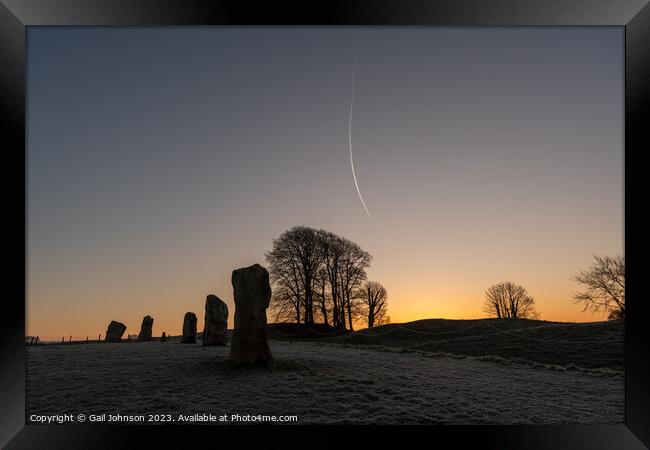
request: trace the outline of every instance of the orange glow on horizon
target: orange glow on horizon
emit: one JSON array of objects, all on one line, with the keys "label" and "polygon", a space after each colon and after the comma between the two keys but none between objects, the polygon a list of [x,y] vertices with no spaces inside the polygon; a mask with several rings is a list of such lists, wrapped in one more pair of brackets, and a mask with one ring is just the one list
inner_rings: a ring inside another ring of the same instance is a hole
[{"label": "orange glow on horizon", "polygon": [[[52,315],[37,317],[36,321],[28,316],[27,336],[39,336],[41,341],[49,341],[60,342],[62,337],[67,341],[72,334],[72,340],[96,340],[100,333],[102,341],[108,324],[112,320],[123,322],[127,327],[124,337],[139,333],[143,316],[149,314],[154,318],[153,335],[160,336],[164,330],[167,335],[176,336],[181,334],[183,317],[186,311],[193,311],[198,317],[197,331],[202,332],[204,319],[203,301],[199,300],[190,305],[177,303],[172,307],[166,306],[165,310],[153,308],[137,313],[131,309],[128,313],[118,314],[103,313],[99,315],[89,316],[82,320],[75,314],[65,317],[60,317],[61,321],[53,324]],[[489,317],[482,311],[482,298],[455,297],[446,302],[419,297],[411,297],[401,300],[389,297],[389,307],[388,314],[392,323],[403,323],[426,319],[470,320]],[[582,311],[582,307],[569,299],[563,302],[548,300],[536,300],[542,320],[562,322],[591,322],[605,320],[605,314],[597,314]],[[221,297],[229,306],[229,328],[233,326],[234,305],[231,300]],[[364,328],[362,320],[355,323],[355,330]],[[401,304],[408,304],[409,308],[397,308]],[[268,323],[274,322],[273,317],[268,317]],[[175,302],[162,302],[162,306]]]},{"label": "orange glow on horizon", "polygon": [[[418,27],[364,27],[356,86],[351,84],[353,30],[325,27],[290,29],[273,27],[184,30],[173,27],[157,30],[34,27],[28,31],[29,99],[26,133],[26,334],[50,341],[96,339],[114,319],[128,326],[125,335],[138,333],[145,314],[154,318],[153,334],[180,335],[184,313],[195,312],[202,331],[206,295],[215,294],[228,305],[230,327],[234,317],[232,270],[257,263],[267,267],[265,255],[281,233],[297,225],[327,230],[354,242],[373,256],[367,279],[381,283],[388,292],[388,315],[394,324],[429,318],[482,319],[485,288],[505,280],[524,286],[535,300],[541,320],[573,322],[601,321],[606,315],[586,312],[572,298],[581,287],[571,278],[593,263],[593,255],[621,255],[624,251],[624,51],[625,35],[620,27],[562,29]],[[349,115],[353,87],[354,113]]]}]

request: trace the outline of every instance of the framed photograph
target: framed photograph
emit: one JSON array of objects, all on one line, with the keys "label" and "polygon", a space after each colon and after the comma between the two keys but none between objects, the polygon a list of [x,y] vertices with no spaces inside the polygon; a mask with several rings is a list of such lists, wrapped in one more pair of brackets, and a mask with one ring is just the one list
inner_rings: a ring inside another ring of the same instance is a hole
[{"label": "framed photograph", "polygon": [[1,443],[8,448],[111,448],[133,445],[134,438],[165,447],[192,438],[335,443],[342,432],[367,445],[393,435],[493,448],[645,448],[650,445],[650,353],[642,255],[646,254],[642,191],[650,118],[650,8],[646,1],[366,1],[295,5],[197,1],[1,0],[0,11],[1,82],[10,240],[9,297],[3,305]]}]

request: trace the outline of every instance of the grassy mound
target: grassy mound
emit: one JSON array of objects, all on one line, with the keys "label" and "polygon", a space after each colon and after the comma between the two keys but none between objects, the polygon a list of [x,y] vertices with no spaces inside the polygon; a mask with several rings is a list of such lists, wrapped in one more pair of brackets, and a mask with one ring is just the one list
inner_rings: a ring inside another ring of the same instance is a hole
[{"label": "grassy mound", "polygon": [[400,324],[392,324],[360,331],[345,337],[345,343],[356,345],[366,345],[370,344],[476,356],[494,355],[499,357],[566,366],[572,365],[588,368],[606,368],[623,371],[624,367],[624,325],[622,321],[615,321],[584,323],[564,323],[519,319],[513,320],[501,319],[459,320],[430,319]]}]

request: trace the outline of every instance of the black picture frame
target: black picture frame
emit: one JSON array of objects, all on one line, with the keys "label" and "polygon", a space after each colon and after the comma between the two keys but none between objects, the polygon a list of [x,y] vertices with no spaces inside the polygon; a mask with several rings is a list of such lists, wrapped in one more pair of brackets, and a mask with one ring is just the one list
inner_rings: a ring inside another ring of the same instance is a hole
[{"label": "black picture frame", "polygon": [[[0,443],[10,448],[124,448],[132,439],[145,439],[152,445],[170,446],[173,441],[188,442],[182,435],[189,430],[184,426],[56,425],[25,425],[25,393],[24,356],[26,273],[26,162],[25,121],[26,29],[31,26],[152,26],[175,25],[399,25],[438,26],[622,26],[625,30],[625,243],[627,290],[625,334],[625,425],[619,425],[369,427],[355,428],[353,440],[366,444],[390,435],[402,439],[418,437],[434,444],[444,439],[460,445],[475,441],[488,448],[588,448],[592,449],[643,448],[650,445],[650,327],[646,325],[649,309],[643,290],[643,255],[647,254],[643,216],[644,159],[650,139],[650,6],[646,0],[452,0],[436,1],[414,0],[336,0],[296,3],[186,0],[1,0],[0,5],[0,92],[3,126],[3,179],[7,210],[3,219],[10,248],[9,267],[5,270],[10,286],[4,299],[1,330]],[[242,428],[191,427],[192,436],[225,442],[226,437],[259,436],[277,443],[291,429],[293,442],[317,442],[322,435],[334,436],[340,431],[329,427],[266,427],[258,434]]]}]

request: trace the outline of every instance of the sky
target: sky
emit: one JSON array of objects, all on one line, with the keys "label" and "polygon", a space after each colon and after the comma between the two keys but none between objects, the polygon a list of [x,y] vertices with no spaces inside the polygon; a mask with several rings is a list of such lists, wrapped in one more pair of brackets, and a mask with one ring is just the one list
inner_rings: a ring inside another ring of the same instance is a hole
[{"label": "sky", "polygon": [[[506,279],[527,287],[543,319],[561,321],[603,321],[604,315],[585,312],[571,298],[580,287],[571,278],[597,255],[622,255],[624,243],[623,136],[624,36],[622,27],[538,28],[343,27],[28,28],[27,168],[28,254],[27,334],[49,339],[97,337],[112,319],[127,324],[127,334],[137,334],[144,315],[154,316],[154,334],[180,334],[184,312],[196,312],[202,330],[205,296],[213,292],[229,305],[231,327],[234,310],[230,277],[233,269],[263,261],[273,239],[295,224],[327,229],[357,242],[374,256],[368,276],[386,286],[392,322],[429,318],[480,319],[485,288]],[[352,143],[357,182],[373,219],[369,219],[357,194],[350,165],[347,135],[356,41],[360,47],[355,71]]]}]

